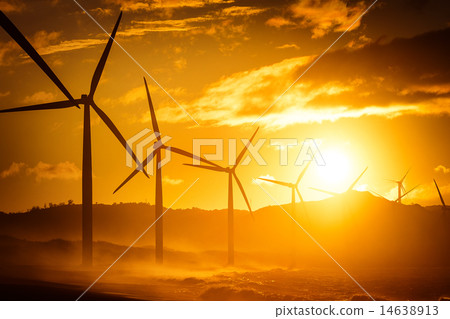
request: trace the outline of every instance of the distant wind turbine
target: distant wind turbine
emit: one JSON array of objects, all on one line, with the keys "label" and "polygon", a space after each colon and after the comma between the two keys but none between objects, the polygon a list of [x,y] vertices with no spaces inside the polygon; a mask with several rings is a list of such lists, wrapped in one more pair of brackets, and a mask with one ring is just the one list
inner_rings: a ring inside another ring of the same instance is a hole
[{"label": "distant wind turbine", "polygon": [[[163,264],[163,201],[162,178],[162,167],[158,164],[161,162],[162,150],[167,149],[171,152],[177,153],[186,157],[195,158],[214,167],[219,167],[219,166],[211,162],[200,157],[196,157],[191,153],[185,151],[171,146],[169,147],[163,144],[161,137],[161,133],[158,124],[153,104],[145,77],[144,80],[150,112],[153,130],[156,134],[157,140],[154,146],[155,147],[158,142],[158,147],[152,151],[142,163],[142,169],[144,172],[146,167],[156,155],[155,168],[156,168],[155,187],[155,221],[156,219],[155,228],[155,260],[157,264]],[[114,192],[115,193],[119,190],[139,172],[139,169],[136,169],[120,184]]]},{"label": "distant wind turbine", "polygon": [[49,110],[73,107],[79,107],[79,104],[84,104],[83,149],[82,180],[82,261],[84,265],[88,266],[92,265],[92,252],[93,248],[92,237],[92,164],[91,141],[90,112],[91,106],[94,110],[136,162],[140,166],[135,155],[130,148],[127,148],[127,144],[125,139],[111,120],[94,102],[94,95],[98,85],[112,45],[122,16],[122,11],[120,14],[97,66],[91,81],[90,91],[88,95],[83,94],[80,99],[74,99],[59,79],[51,69],[24,36],[2,11],[0,11],[0,25],[22,48],[44,72],[69,100],[41,104],[2,110],[0,110],[0,113],[39,110]]},{"label": "distant wind turbine", "polygon": [[411,169],[408,169],[405,175],[401,179],[397,181],[398,180],[387,180],[396,183],[398,187],[398,196],[395,202],[401,203],[401,199],[403,196],[402,197],[402,192],[405,192],[406,194],[406,190],[403,184],[404,181],[410,170]]},{"label": "distant wind turbine", "polygon": [[183,164],[185,165],[219,172],[228,173],[228,264],[233,266],[234,262],[234,219],[233,196],[233,177],[236,182],[241,192],[251,214],[252,211],[248,200],[243,187],[235,172],[236,169],[240,163],[248,147],[254,138],[259,129],[258,127],[250,139],[247,144],[238,156],[234,165],[230,167],[214,167],[203,165]]},{"label": "distant wind turbine", "polygon": [[324,193],[334,196],[341,195],[339,194],[344,194],[349,192],[353,189],[364,174],[367,170],[368,168],[367,166],[364,170],[358,177],[349,187],[346,191],[342,193],[338,193],[330,191],[324,190],[319,189],[310,187],[311,189]]},{"label": "distant wind turbine", "polygon": [[280,185],[291,189],[291,213],[293,218],[297,217],[296,216],[295,209],[296,191],[298,195],[301,202],[304,203],[304,200],[298,188],[298,186],[301,180],[305,174],[308,168],[312,161],[311,159],[299,175],[295,184],[291,183],[274,180],[263,178],[257,178],[259,179],[268,182]]},{"label": "distant wind turbine", "polygon": [[[369,190],[369,192],[370,192],[376,195],[376,196],[387,200],[390,201],[390,200],[376,192],[372,190]],[[412,189],[405,193],[400,196],[400,199],[404,197],[411,192],[420,185],[416,185],[416,186],[412,188]],[[394,201],[394,202],[398,202],[398,199]]]},{"label": "distant wind turbine", "polygon": [[396,200],[394,201],[400,203],[401,203],[401,199],[406,196],[406,195],[410,193],[419,186],[421,185],[417,185],[402,195]]}]

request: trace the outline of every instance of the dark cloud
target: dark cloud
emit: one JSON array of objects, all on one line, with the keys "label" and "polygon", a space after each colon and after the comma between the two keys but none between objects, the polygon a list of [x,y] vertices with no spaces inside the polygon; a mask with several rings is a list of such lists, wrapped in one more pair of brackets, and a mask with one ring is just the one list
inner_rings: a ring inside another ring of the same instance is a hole
[{"label": "dark cloud", "polygon": [[[357,50],[345,49],[332,52],[326,55],[309,71],[304,80],[312,83],[312,88],[318,88],[325,83],[337,82],[345,86],[352,86],[353,90],[331,96],[321,95],[310,101],[308,105],[351,105],[357,107],[372,105],[385,105],[395,103],[413,103],[438,97],[448,97],[450,92],[450,59],[450,28],[430,32],[407,39],[401,38],[392,40],[388,43],[375,42]],[[303,69],[298,70],[298,75],[305,70]]]}]

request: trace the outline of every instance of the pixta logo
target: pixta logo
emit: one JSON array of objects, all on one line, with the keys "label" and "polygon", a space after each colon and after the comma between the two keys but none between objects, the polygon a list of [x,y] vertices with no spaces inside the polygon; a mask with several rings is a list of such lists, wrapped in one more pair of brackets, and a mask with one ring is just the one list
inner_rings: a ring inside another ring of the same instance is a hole
[{"label": "pixta logo", "polygon": [[150,129],[146,128],[129,139],[127,141],[126,166],[129,167],[134,168],[135,163],[132,158],[130,150],[135,150],[137,158],[140,164],[135,167],[136,170],[143,171],[145,168],[149,176],[153,174],[154,169],[152,163],[154,156],[151,156],[152,152],[155,155],[158,149],[164,149],[165,156],[158,164],[158,168],[160,168],[168,163],[171,159],[170,146],[164,145],[173,138],[169,136],[161,136],[159,132],[152,132]]}]

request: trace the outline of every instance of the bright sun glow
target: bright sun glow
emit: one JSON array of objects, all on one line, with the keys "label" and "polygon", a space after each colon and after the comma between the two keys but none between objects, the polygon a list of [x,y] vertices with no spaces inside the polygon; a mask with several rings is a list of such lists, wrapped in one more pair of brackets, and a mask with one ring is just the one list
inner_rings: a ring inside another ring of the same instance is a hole
[{"label": "bright sun glow", "polygon": [[322,154],[325,162],[325,166],[318,166],[318,172],[319,176],[323,184],[329,186],[333,188],[344,188],[349,185],[345,185],[346,180],[347,181],[350,170],[350,161],[347,155],[339,150],[333,149],[322,151]]}]

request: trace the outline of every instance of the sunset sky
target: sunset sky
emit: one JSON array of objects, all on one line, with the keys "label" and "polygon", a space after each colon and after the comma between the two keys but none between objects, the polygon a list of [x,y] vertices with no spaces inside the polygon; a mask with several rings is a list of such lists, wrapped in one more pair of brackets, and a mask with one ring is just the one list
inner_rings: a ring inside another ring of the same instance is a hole
[{"label": "sunset sky", "polygon": [[[358,190],[373,190],[390,198],[396,197],[396,186],[385,179],[399,179],[411,168],[405,184],[407,189],[422,184],[405,202],[425,205],[438,204],[439,200],[433,184],[434,177],[439,184],[444,197],[450,202],[450,6],[446,0],[380,0],[338,40],[332,48],[315,64],[278,100],[280,96],[374,1],[315,0],[247,1],[219,0],[199,1],[78,0],[79,4],[110,33],[121,9],[124,13],[116,39],[130,57],[117,44],[113,45],[96,94],[96,102],[111,118],[127,139],[151,125],[142,76],[147,77],[162,135],[173,137],[169,144],[191,151],[195,138],[225,138],[225,160],[228,155],[228,138],[249,138],[256,128],[261,127],[255,139],[267,139],[260,151],[268,165],[259,166],[253,161],[237,170],[253,209],[276,204],[251,180],[261,176],[294,182],[303,167],[293,165],[304,139],[313,137],[317,142],[326,164],[322,167],[312,164],[299,189],[306,200],[318,200],[328,197],[308,188],[313,187],[339,192],[345,190],[367,165],[368,170],[358,185]],[[82,109],[73,109],[0,114],[0,211],[23,211],[33,206],[72,200],[81,204]],[[92,75],[108,38],[99,26],[72,0],[25,1],[21,0],[0,0],[0,8],[32,43],[75,98],[88,92]],[[125,151],[95,113],[91,112],[92,126],[94,202],[154,202],[154,179],[147,180],[141,173],[114,196],[114,190],[132,170],[125,165]],[[0,30],[0,109],[61,100],[66,98],[4,30]],[[199,181],[173,206],[215,209],[227,207],[227,175],[183,166],[188,161],[173,153],[171,163],[163,168],[164,206],[169,206],[199,177]],[[279,166],[280,149],[270,145],[270,138],[298,139],[299,145],[289,147],[289,166]],[[290,190],[263,182],[263,187],[281,203],[290,202]],[[235,207],[245,209],[245,203],[235,185]],[[150,74],[177,102],[173,101],[146,73]],[[277,102],[253,125],[274,101]],[[238,140],[238,153],[245,145]]]}]

